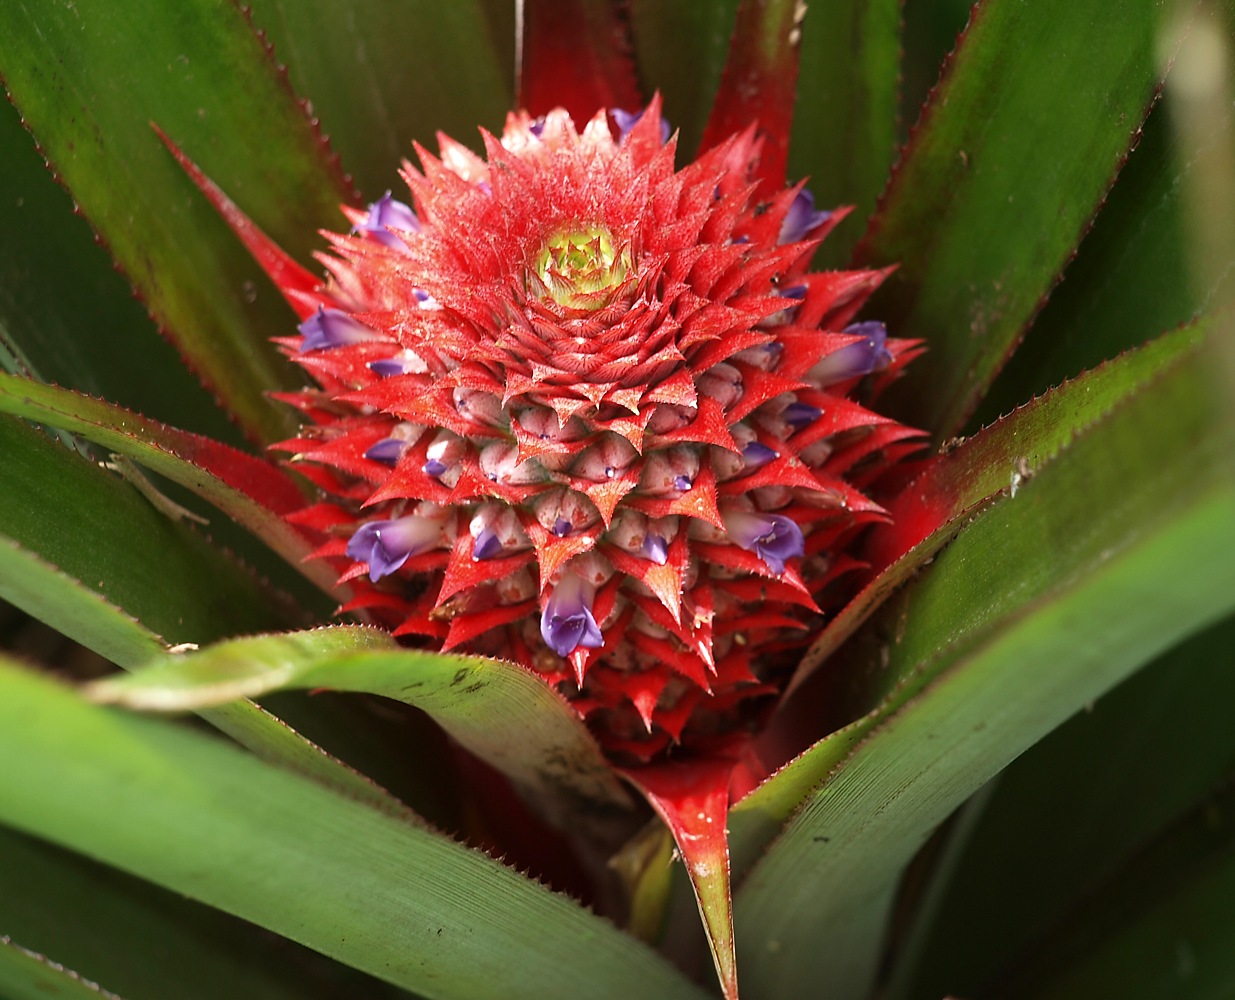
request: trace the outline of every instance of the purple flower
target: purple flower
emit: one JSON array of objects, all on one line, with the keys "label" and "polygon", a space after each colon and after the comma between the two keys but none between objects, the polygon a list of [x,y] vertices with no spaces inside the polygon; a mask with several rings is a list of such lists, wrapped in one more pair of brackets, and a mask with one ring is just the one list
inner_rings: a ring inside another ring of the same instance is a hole
[{"label": "purple flower", "polygon": [[319,306],[317,312],[299,325],[297,330],[304,336],[300,349],[302,353],[314,350],[331,349],[373,339],[377,336],[376,332],[341,310],[327,309]]},{"label": "purple flower", "polygon": [[886,347],[887,332],[883,322],[867,321],[849,325],[843,330],[844,334],[861,336],[865,339],[848,344],[829,355],[811,369],[810,376],[821,385],[829,385],[867,374],[886,367],[893,359]]},{"label": "purple flower", "polygon": [[419,554],[435,545],[440,538],[441,522],[429,518],[413,515],[391,520],[369,522],[358,529],[349,542],[346,551],[350,558],[368,563],[370,580],[374,582],[397,571],[411,556]]},{"label": "purple flower", "polygon": [[389,230],[412,231],[420,231],[420,222],[410,207],[394,199],[388,190],[379,200],[369,205],[367,217],[355,227],[355,231],[365,233],[392,249],[407,250],[406,245],[403,240]]},{"label": "purple flower", "polygon": [[804,538],[800,527],[789,517],[777,514],[746,512],[735,512],[725,516],[724,521],[731,539],[742,548],[756,553],[775,574],[784,573],[786,560],[804,556]]},{"label": "purple flower", "polygon": [[423,464],[422,471],[427,475],[434,478],[439,478],[448,470],[449,466],[436,458],[430,458]]},{"label": "purple flower", "polygon": [[775,460],[778,456],[777,452],[757,441],[751,441],[743,447],[742,454],[746,470],[753,471]]},{"label": "purple flower", "polygon": [[[618,129],[618,143],[623,142],[644,114],[646,109],[642,109],[633,112],[622,109],[614,108],[609,110]],[[661,118],[661,144],[667,143],[671,133],[670,123]]]},{"label": "purple flower", "polygon": [[782,419],[793,427],[799,430],[809,425],[819,418],[822,412],[819,408],[806,403],[796,401],[787,405],[781,412]]},{"label": "purple flower", "polygon": [[364,458],[394,467],[403,453],[409,445],[408,441],[397,438],[388,438],[377,442],[364,453]]},{"label": "purple flower", "polygon": [[490,527],[485,527],[475,537],[472,550],[472,559],[479,561],[490,559],[502,553],[504,548],[501,540],[496,531]]},{"label": "purple flower", "polygon": [[391,358],[369,362],[367,367],[382,379],[407,374],[416,370],[411,360],[396,358]]},{"label": "purple flower", "polygon": [[673,484],[675,489],[681,492],[686,492],[690,490],[693,484],[691,479],[684,475],[677,475],[674,479]]},{"label": "purple flower", "polygon": [[557,517],[552,528],[552,533],[558,537],[564,537],[570,534],[573,527],[572,522],[562,517]]},{"label": "purple flower", "polygon": [[565,657],[581,646],[587,648],[601,648],[604,642],[603,635],[593,615],[591,607],[592,588],[574,573],[567,572],[563,575],[543,609],[541,621],[541,633],[547,645],[559,655]]},{"label": "purple flower", "polygon": [[662,537],[649,532],[644,538],[641,548],[642,556],[658,565],[664,565],[667,561],[668,542]]},{"label": "purple flower", "polygon": [[795,196],[785,215],[778,239],[779,244],[799,242],[807,238],[812,231],[829,220],[832,214],[828,211],[817,211],[814,207],[814,197],[810,191],[804,188]]}]

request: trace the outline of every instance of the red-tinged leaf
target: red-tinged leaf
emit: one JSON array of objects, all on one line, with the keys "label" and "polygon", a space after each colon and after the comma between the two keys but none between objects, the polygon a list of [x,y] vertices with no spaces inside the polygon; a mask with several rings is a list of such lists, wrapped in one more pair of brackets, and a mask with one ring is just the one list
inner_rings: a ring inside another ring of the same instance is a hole
[{"label": "red-tinged leaf", "polygon": [[323,283],[296,262],[252,222],[225,193],[198,168],[157,124],[152,123],[153,129],[184,171],[222,217],[302,320],[314,312],[313,294]]},{"label": "red-tinged leaf", "polygon": [[1128,0],[1104,6],[1103,31],[1093,31],[1093,8],[1066,0],[1032,3],[980,3],[892,177],[856,255],[859,262],[902,264],[875,301],[877,312],[895,334],[925,339],[928,350],[886,397],[894,416],[946,439],[960,427],[1029,326],[1093,219],[1136,139],[1163,72],[1159,52],[1169,53],[1178,42],[1176,27],[1164,33],[1164,7]]},{"label": "red-tinged leaf", "polygon": [[703,759],[645,767],[624,773],[638,787],[669,828],[686,865],[706,931],[715,966],[726,1000],[737,1000],[738,988],[731,905],[729,856],[726,827],[729,798],[729,784],[735,763],[724,759]]},{"label": "red-tinged leaf", "polygon": [[756,121],[763,145],[757,170],[763,195],[775,194],[784,186],[798,72],[798,52],[802,7],[796,0],[743,0],[739,9],[728,59],[710,118],[704,132],[701,147],[707,150]]},{"label": "red-tinged leaf", "polygon": [[241,524],[322,589],[335,594],[333,572],[318,563],[302,563],[311,548],[298,530],[284,520],[284,515],[304,505],[304,499],[295,483],[276,467],[260,459],[205,438],[146,419],[115,406],[65,390],[0,373],[0,411],[67,430],[114,451],[191,490]]},{"label": "red-tinged leaf", "polygon": [[[450,0],[446,2],[363,2],[340,5],[338,0],[247,0],[252,23],[273,47],[276,60],[287,65],[288,80],[296,93],[312,99],[312,113],[358,188],[370,201],[398,184],[397,170],[412,138],[426,139],[439,129],[474,145],[477,125],[496,130],[512,105],[514,45],[514,5],[507,0]],[[409,58],[409,45],[417,45],[416,58]]]},{"label": "red-tinged leaf", "polygon": [[1172,333],[1049,392],[934,461],[888,505],[890,520],[875,526],[865,553],[872,566],[870,579],[862,591],[832,619],[801,662],[781,704],[787,709],[793,702],[791,696],[892,592],[924,566],[971,518],[1002,497],[1012,498],[1021,484],[1066,449],[1076,434],[1126,399],[1132,397],[1166,369],[1192,355],[1202,343],[1207,324],[1198,324]]},{"label": "red-tinged leaf", "polygon": [[0,4],[0,56],[6,88],[66,188],[134,286],[158,324],[251,440],[266,441],[288,436],[293,420],[263,394],[269,389],[296,387],[299,377],[268,344],[268,337],[290,327],[291,317],[258,268],[236,254],[236,240],[166,152],[149,126],[155,120],[225,189],[243,195],[244,209],[293,254],[304,255],[319,242],[317,230],[338,220],[338,205],[349,193],[320,136],[235,3],[176,3],[147,8],[98,0],[77,0],[71,5]]},{"label": "red-tinged leaf", "polygon": [[634,110],[645,104],[635,74],[628,26],[610,0],[523,0],[518,76],[518,105],[533,115],[542,115],[557,107],[565,107],[579,126],[588,121],[600,110],[614,108]]}]

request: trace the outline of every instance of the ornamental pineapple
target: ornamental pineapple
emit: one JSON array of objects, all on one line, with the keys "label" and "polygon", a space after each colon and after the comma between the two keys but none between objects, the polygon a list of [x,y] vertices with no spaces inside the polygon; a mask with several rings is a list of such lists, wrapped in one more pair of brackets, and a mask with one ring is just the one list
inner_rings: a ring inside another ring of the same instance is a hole
[{"label": "ornamental pineapple", "polygon": [[438,157],[418,147],[421,169],[404,164],[412,205],[385,196],[364,212],[346,208],[353,232],[331,236],[325,284],[295,274],[281,285],[304,321],[281,345],[314,378],[317,387],[284,396],[307,420],[299,437],[280,445],[327,495],[292,520],[327,537],[315,555],[335,561],[355,595],[343,610],[363,610],[394,631],[445,648],[505,656],[533,668],[573,701],[612,756],[647,762],[678,742],[716,747],[759,715],[836,579],[858,565],[845,548],[882,510],[861,491],[916,443],[917,432],[868,410],[850,397],[892,378],[915,351],[913,342],[889,338],[882,323],[853,319],[888,271],[808,272],[811,253],[844,213],[819,211],[801,184],[763,198],[756,173],[761,141],[752,127],[675,171],[675,145],[655,100],[643,113],[600,112],[580,131],[565,112],[510,115],[501,139],[485,133],[486,159],[443,136]]}]

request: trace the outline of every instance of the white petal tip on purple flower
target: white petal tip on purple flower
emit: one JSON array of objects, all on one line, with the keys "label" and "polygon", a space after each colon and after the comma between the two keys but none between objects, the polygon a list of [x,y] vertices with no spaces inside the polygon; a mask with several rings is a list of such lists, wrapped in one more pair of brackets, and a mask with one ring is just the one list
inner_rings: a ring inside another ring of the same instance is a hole
[{"label": "white petal tip on purple flower", "polygon": [[319,306],[317,311],[297,327],[303,339],[300,349],[302,353],[314,350],[331,349],[374,339],[377,333],[341,310],[329,309]]},{"label": "white petal tip on purple flower", "polygon": [[748,512],[737,512],[725,515],[724,520],[731,539],[742,548],[756,553],[773,573],[780,574],[784,572],[787,560],[804,556],[804,536],[796,522],[785,515]]},{"label": "white petal tip on purple flower", "polygon": [[368,214],[364,220],[355,227],[355,231],[365,233],[392,249],[407,250],[407,244],[391,230],[416,232],[420,229],[420,222],[409,206],[394,199],[388,190],[380,199],[368,206]]},{"label": "white petal tip on purple flower", "polygon": [[567,572],[561,579],[554,589],[542,612],[541,623],[541,634],[546,644],[560,656],[566,657],[580,647],[596,649],[604,645],[604,637],[593,615],[591,606],[592,596],[591,589],[577,575]]},{"label": "white petal tip on purple flower", "polygon": [[441,525],[438,521],[413,515],[396,519],[370,522],[361,526],[352,537],[347,546],[347,555],[354,560],[368,563],[370,581],[375,582],[396,572],[411,557],[430,549],[440,539]]},{"label": "white petal tip on purple flower", "polygon": [[824,358],[811,369],[810,376],[824,386],[863,376],[887,367],[892,362],[892,355],[886,346],[887,334],[885,325],[878,321],[866,321],[849,325],[841,332],[850,336],[860,336],[865,339],[847,344]]},{"label": "white petal tip on purple flower", "polygon": [[668,542],[662,537],[649,532],[644,538],[641,548],[642,556],[657,565],[663,565],[667,562]]},{"label": "white petal tip on purple flower", "polygon": [[488,560],[501,554],[504,547],[497,533],[491,528],[485,528],[474,538],[472,552],[472,559],[478,561]]},{"label": "white petal tip on purple flower", "polygon": [[784,218],[777,242],[783,244],[799,242],[808,238],[812,232],[832,218],[832,211],[815,210],[813,193],[803,187],[791,202]]},{"label": "white petal tip on purple flower", "polygon": [[409,445],[407,441],[396,438],[387,438],[376,443],[364,453],[364,458],[393,467],[397,464],[398,460]]}]

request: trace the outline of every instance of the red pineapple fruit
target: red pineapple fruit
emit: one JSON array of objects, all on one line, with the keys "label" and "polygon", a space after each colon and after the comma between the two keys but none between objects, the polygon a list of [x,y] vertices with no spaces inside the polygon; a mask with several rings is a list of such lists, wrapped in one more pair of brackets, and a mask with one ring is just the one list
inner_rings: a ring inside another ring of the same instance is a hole
[{"label": "red pineapple fruit", "polygon": [[677,742],[714,748],[753,722],[834,579],[856,565],[844,552],[853,535],[883,512],[860,491],[914,444],[915,432],[862,407],[850,394],[891,378],[913,353],[913,342],[888,338],[882,323],[852,321],[886,271],[807,272],[811,253],[843,213],[818,212],[800,184],[761,200],[757,171],[761,142],[750,128],[675,171],[674,146],[655,100],[643,113],[599,112],[580,133],[566,112],[510,115],[501,139],[485,133],[486,160],[443,136],[438,158],[418,148],[422,167],[404,169],[415,209],[385,196],[365,213],[346,209],[353,234],[332,236],[325,285],[249,238],[305,321],[282,345],[319,386],[287,397],[308,420],[299,438],[281,445],[329,496],[292,519],[329,537],[316,554],[334,560],[358,593],[347,609],[363,608],[397,634],[422,636],[440,647],[505,656],[531,666],[570,697],[612,755],[647,762]]}]

